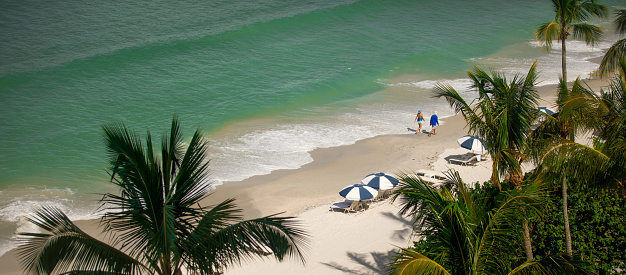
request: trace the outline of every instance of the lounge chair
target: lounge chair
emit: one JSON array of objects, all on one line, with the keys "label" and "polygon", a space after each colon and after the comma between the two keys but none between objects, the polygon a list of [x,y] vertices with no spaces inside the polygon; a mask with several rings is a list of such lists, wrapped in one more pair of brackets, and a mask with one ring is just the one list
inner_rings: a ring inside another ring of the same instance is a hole
[{"label": "lounge chair", "polygon": [[421,169],[417,171],[417,175],[418,175],[424,178],[429,178],[443,181],[447,181],[449,179],[443,174],[435,171],[429,170]]},{"label": "lounge chair", "polygon": [[446,182],[447,181],[433,178],[426,177],[422,177],[422,181],[423,180],[428,183],[431,187],[436,188],[441,186],[445,184]]},{"label": "lounge chair", "polygon": [[451,158],[447,161],[450,163],[454,163],[453,162],[459,163],[462,165],[475,165],[476,162],[478,162],[478,155],[473,155],[470,157],[466,157],[462,159],[457,159]]},{"label": "lounge chair", "polygon": [[392,189],[382,190],[379,189],[378,192],[377,196],[372,200],[375,201],[380,201],[384,200],[389,197],[392,192]]},{"label": "lounge chair", "polygon": [[341,211],[345,213],[354,213],[363,210],[363,208],[361,205],[361,201],[357,201],[345,200],[347,201],[336,203],[335,202],[332,206],[331,204],[329,211]]}]

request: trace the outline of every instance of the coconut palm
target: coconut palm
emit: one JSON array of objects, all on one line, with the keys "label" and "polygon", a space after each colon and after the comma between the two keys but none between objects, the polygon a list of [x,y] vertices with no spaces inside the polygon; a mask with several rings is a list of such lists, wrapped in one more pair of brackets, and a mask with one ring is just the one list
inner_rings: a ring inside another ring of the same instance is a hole
[{"label": "coconut palm", "polygon": [[[523,176],[521,168],[521,161],[525,158],[521,150],[526,144],[526,138],[531,130],[531,125],[537,114],[536,107],[538,95],[534,88],[537,77],[536,69],[537,61],[531,67],[526,76],[515,75],[512,81],[508,82],[506,78],[501,72],[491,71],[491,75],[479,68],[475,67],[473,72],[467,72],[472,82],[471,88],[478,90],[478,102],[473,106],[465,101],[456,90],[449,85],[439,83],[435,88],[435,97],[444,97],[456,113],[461,113],[464,117],[469,128],[468,132],[479,136],[484,142],[485,147],[493,158],[493,163],[491,181],[500,187],[500,176],[506,174],[507,181],[511,184],[517,186],[522,182]],[[526,221],[524,221],[524,247],[528,261],[533,258],[532,247],[530,237],[530,230]]]},{"label": "coconut palm", "polygon": [[[618,70],[620,60],[626,58],[626,38],[624,38],[619,40],[610,47],[605,54],[602,60],[599,68],[601,76],[605,76],[612,72]],[[626,34],[626,9],[616,11],[616,18],[614,22],[617,34]]]},{"label": "coconut palm", "polygon": [[[576,178],[578,182],[599,182],[603,184],[615,184],[620,187],[624,187],[626,163],[626,97],[624,93],[626,80],[626,62],[622,62],[621,74],[612,82],[608,92],[602,91],[598,94],[585,87],[584,83],[579,79],[574,82],[571,91],[561,80],[559,98],[557,102],[560,111],[553,115],[545,115],[544,121],[533,133],[531,138],[533,145],[528,147],[535,150],[532,154],[538,166],[537,172],[559,174],[561,178],[561,182],[566,251],[570,258],[573,252],[571,238],[567,201],[568,188],[567,177]],[[574,142],[576,134],[593,131],[600,134],[593,147]]]},{"label": "coconut palm", "polygon": [[593,0],[552,0],[555,16],[554,21],[540,25],[535,32],[535,39],[544,42],[547,50],[551,50],[554,39],[561,42],[562,68],[562,77],[565,83],[567,83],[566,54],[566,41],[570,35],[578,39],[582,39],[589,45],[595,44],[600,38],[603,30],[599,27],[585,22],[594,16],[601,17],[606,17],[607,11],[606,7],[597,3]]},{"label": "coconut palm", "polygon": [[478,135],[484,142],[485,146],[493,160],[493,166],[491,180],[494,184],[500,185],[500,176],[506,174],[509,181],[516,186],[522,181],[521,164],[523,157],[521,150],[525,145],[527,136],[531,130],[531,126],[537,114],[536,107],[538,96],[534,88],[537,78],[536,67],[536,61],[531,67],[526,76],[516,75],[509,83],[503,73],[491,70],[491,75],[476,66],[468,75],[472,82],[471,88],[478,91],[478,102],[473,105],[469,103],[451,86],[440,82],[434,89],[435,97],[444,97],[456,113],[461,113],[466,120],[469,134]]},{"label": "coconut palm", "polygon": [[581,83],[574,85],[568,100],[563,102],[561,109],[565,116],[575,117],[581,127],[588,132],[593,131],[597,136],[592,146],[575,142],[570,139],[555,140],[545,146],[546,149],[539,160],[552,170],[563,171],[575,176],[580,181],[593,181],[597,183],[601,183],[607,187],[611,186],[624,188],[626,179],[626,60],[621,60],[619,69],[620,73],[612,80],[608,90],[602,90],[598,93],[587,88]]},{"label": "coconut palm", "polygon": [[[552,140],[573,142],[577,132],[580,132],[582,124],[581,112],[563,112],[563,106],[584,89],[578,77],[573,84],[572,90],[569,90],[563,79],[560,79],[559,90],[557,101],[558,112],[552,115],[548,114],[542,114],[543,117],[542,122],[531,134],[528,149],[531,155],[535,155],[535,164],[540,165],[541,163],[537,157],[546,152],[540,151],[547,147],[540,144]],[[567,174],[562,171],[558,170],[555,173],[560,175],[562,202],[562,207],[564,223],[564,228],[566,253],[570,258],[572,255],[572,245],[568,209],[568,191]],[[541,177],[544,179],[550,181],[552,177]]]},{"label": "coconut palm", "polygon": [[227,267],[245,260],[272,255],[280,261],[289,256],[304,260],[301,248],[306,242],[307,236],[293,218],[273,215],[245,221],[231,199],[210,207],[201,206],[200,202],[207,197],[210,189],[207,176],[208,162],[205,156],[207,148],[199,131],[195,133],[185,148],[178,120],[174,117],[169,135],[164,135],[160,152],[154,152],[151,135],[148,130],[146,148],[137,135],[123,125],[111,124],[103,127],[106,146],[109,156],[111,181],[120,188],[117,194],[106,193],[101,200],[101,209],[105,212],[100,221],[105,232],[112,236],[110,244],[88,235],[78,227],[60,210],[50,207],[40,208],[29,220],[42,229],[45,233],[22,233],[19,257],[25,272],[35,274],[181,274],[183,269],[202,274],[215,274]]},{"label": "coconut palm", "polygon": [[453,183],[438,190],[431,187],[417,175],[404,175],[400,177],[400,184],[392,199],[401,201],[402,205],[400,213],[414,217],[416,230],[422,239],[413,248],[403,249],[391,266],[392,274],[553,274],[557,272],[572,274],[580,270],[580,262],[570,261],[560,256],[548,257],[541,260],[532,260],[519,264],[519,257],[514,252],[519,250],[515,244],[521,242],[519,209],[523,208],[529,212],[540,213],[544,194],[540,185],[530,185],[499,192],[497,187],[486,192],[478,192],[467,187],[456,173],[448,174]]}]

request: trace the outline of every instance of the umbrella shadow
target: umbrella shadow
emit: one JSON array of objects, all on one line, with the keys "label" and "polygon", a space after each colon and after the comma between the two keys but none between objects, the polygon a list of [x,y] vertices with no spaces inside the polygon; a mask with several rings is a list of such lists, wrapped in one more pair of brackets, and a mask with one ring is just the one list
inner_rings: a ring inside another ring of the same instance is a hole
[{"label": "umbrella shadow", "polygon": [[[328,263],[321,263],[331,268],[341,271],[346,274],[366,275],[385,274],[389,274],[390,272],[388,265],[393,262],[394,252],[390,251],[385,253],[381,252],[362,253],[348,252],[347,254],[350,259],[361,266],[358,268],[350,268],[339,264],[334,262]],[[373,261],[369,260],[370,255]]]}]

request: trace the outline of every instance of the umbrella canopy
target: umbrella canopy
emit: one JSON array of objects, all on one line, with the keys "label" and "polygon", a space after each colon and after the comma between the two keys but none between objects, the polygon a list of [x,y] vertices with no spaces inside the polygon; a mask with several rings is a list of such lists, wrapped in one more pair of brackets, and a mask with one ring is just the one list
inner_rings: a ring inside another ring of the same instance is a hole
[{"label": "umbrella canopy", "polygon": [[392,188],[398,185],[399,181],[394,177],[384,173],[380,172],[378,173],[374,173],[367,176],[360,182],[375,189],[382,190],[387,190]]},{"label": "umbrella canopy", "polygon": [[461,147],[470,150],[474,153],[479,154],[483,154],[487,151],[483,144],[483,143],[477,136],[471,135],[467,135],[463,137],[458,139],[457,140],[457,141]]},{"label": "umbrella canopy", "polygon": [[555,112],[549,108],[547,107],[537,107],[538,110],[552,116]]},{"label": "umbrella canopy", "polygon": [[339,193],[342,197],[344,197],[348,200],[359,201],[372,199],[378,194],[377,190],[371,187],[361,184],[355,184],[353,185],[349,185],[342,189]]}]

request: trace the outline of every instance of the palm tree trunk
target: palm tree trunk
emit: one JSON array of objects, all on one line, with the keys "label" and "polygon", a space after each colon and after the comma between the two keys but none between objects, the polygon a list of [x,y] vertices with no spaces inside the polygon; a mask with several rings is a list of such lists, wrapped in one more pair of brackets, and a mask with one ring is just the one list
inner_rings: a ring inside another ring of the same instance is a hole
[{"label": "palm tree trunk", "polygon": [[565,230],[565,238],[566,250],[567,254],[571,259],[572,255],[572,245],[570,228],[569,223],[568,209],[567,186],[567,182],[566,177],[567,176],[563,175],[562,180],[562,200],[563,214]]},{"label": "palm tree trunk", "polygon": [[[527,261],[533,260],[534,256],[533,253],[531,240],[528,219],[528,215],[526,211],[522,207],[521,211],[523,215],[522,228],[523,246],[526,256]],[[520,170],[518,173],[513,173],[509,172],[509,181],[515,185],[518,190],[522,188],[521,184],[523,177]]]},{"label": "palm tree trunk", "polygon": [[567,85],[567,79],[566,60],[566,39],[564,34],[562,40],[561,38],[562,50],[562,75],[564,83]]},{"label": "palm tree trunk", "polygon": [[523,235],[524,249],[526,256],[527,261],[533,260],[534,256],[533,254],[531,241],[530,238],[530,233],[528,224],[528,220],[525,218],[522,225],[523,227]]}]

